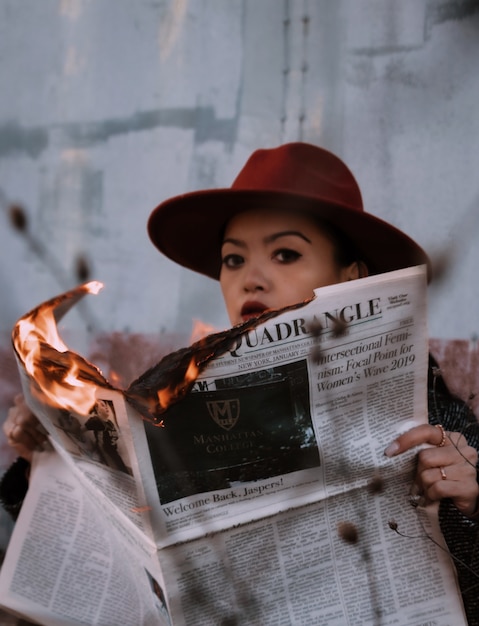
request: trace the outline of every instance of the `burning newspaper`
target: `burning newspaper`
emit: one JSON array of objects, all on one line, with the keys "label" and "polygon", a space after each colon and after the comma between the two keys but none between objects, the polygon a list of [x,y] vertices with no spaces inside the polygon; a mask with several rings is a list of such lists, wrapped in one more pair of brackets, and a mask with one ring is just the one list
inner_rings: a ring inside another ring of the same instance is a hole
[{"label": "burning newspaper", "polygon": [[[16,323],[13,338],[26,399],[48,433],[53,451],[38,453],[32,469],[30,487],[12,537],[0,577],[0,605],[43,625],[109,625],[314,624],[466,624],[451,559],[443,546],[435,510],[413,508],[408,497],[414,470],[413,453],[389,460],[382,452],[395,435],[427,420],[426,387],[428,357],[425,268],[418,267],[319,289],[311,301],[260,317],[171,354],[123,390],[113,388],[96,367],[63,345],[55,324],[84,294],[98,291],[99,283],[89,283],[40,306]],[[425,589],[417,581],[430,581]]]}]

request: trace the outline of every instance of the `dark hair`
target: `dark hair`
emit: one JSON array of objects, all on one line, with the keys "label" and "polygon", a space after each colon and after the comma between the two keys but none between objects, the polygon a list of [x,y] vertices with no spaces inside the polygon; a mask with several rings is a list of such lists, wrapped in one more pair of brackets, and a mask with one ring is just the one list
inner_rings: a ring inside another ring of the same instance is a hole
[{"label": "dark hair", "polygon": [[334,245],[334,256],[335,260],[341,268],[346,267],[355,262],[365,264],[357,248],[350,238],[346,234],[333,224],[327,221],[310,214],[305,214],[312,219],[321,231]]}]

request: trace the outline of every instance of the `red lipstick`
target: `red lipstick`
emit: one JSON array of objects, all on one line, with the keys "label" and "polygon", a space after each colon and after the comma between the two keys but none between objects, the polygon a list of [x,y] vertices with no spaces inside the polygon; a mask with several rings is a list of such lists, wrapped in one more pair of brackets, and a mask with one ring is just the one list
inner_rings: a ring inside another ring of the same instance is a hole
[{"label": "red lipstick", "polygon": [[266,305],[258,301],[247,301],[242,306],[240,314],[243,321],[256,317],[268,309]]}]

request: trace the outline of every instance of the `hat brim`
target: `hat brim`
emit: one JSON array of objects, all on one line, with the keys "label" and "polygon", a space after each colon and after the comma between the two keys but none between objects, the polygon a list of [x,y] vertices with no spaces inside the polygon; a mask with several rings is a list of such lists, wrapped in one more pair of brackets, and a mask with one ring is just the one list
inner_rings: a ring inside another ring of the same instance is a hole
[{"label": "hat brim", "polygon": [[249,209],[285,209],[306,212],[329,222],[345,234],[355,245],[370,274],[377,274],[417,265],[426,264],[428,268],[428,278],[431,279],[431,266],[429,258],[422,248],[403,232],[379,218],[351,207],[294,193],[263,190],[221,188],[188,193],[168,199],[155,208],[148,221],[148,233],[155,246],[170,259],[185,267],[218,280],[221,268],[221,239],[227,222],[237,214]]}]

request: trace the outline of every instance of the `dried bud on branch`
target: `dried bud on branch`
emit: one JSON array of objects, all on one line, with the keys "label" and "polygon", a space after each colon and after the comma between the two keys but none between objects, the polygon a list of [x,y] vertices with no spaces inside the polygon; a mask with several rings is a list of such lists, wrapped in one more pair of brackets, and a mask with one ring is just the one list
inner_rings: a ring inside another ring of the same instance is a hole
[{"label": "dried bud on branch", "polygon": [[434,278],[434,282],[436,285],[442,281],[445,280],[453,264],[452,254],[447,252],[442,253],[437,255],[431,259],[432,267],[432,273]]},{"label": "dried bud on branch", "polygon": [[84,256],[80,256],[76,259],[75,266],[75,273],[77,278],[79,282],[84,282],[89,280],[91,273],[89,264],[87,260]]},{"label": "dried bud on branch", "polygon": [[318,320],[314,319],[312,321],[308,323],[307,327],[307,331],[315,338],[319,338],[320,335],[322,330],[322,326],[320,322]]},{"label": "dried bud on branch", "polygon": [[347,543],[352,544],[357,544],[359,540],[359,535],[357,527],[351,522],[343,521],[338,523],[337,530],[338,528],[338,534],[341,539]]},{"label": "dried bud on branch", "polygon": [[342,337],[346,333],[347,327],[347,323],[343,321],[336,319],[334,319],[332,334],[334,338],[338,338]]},{"label": "dried bud on branch", "polygon": [[28,220],[25,212],[23,208],[19,205],[12,204],[9,208],[9,216],[11,224],[16,231],[22,232],[26,232],[28,224]]},{"label": "dried bud on branch", "polygon": [[322,351],[319,345],[315,345],[311,350],[310,354],[311,358],[315,364],[319,364],[322,352]]},{"label": "dried bud on branch", "polygon": [[385,488],[385,484],[383,478],[379,474],[375,474],[369,482],[368,485],[368,492],[372,495],[377,495],[383,492]]}]

